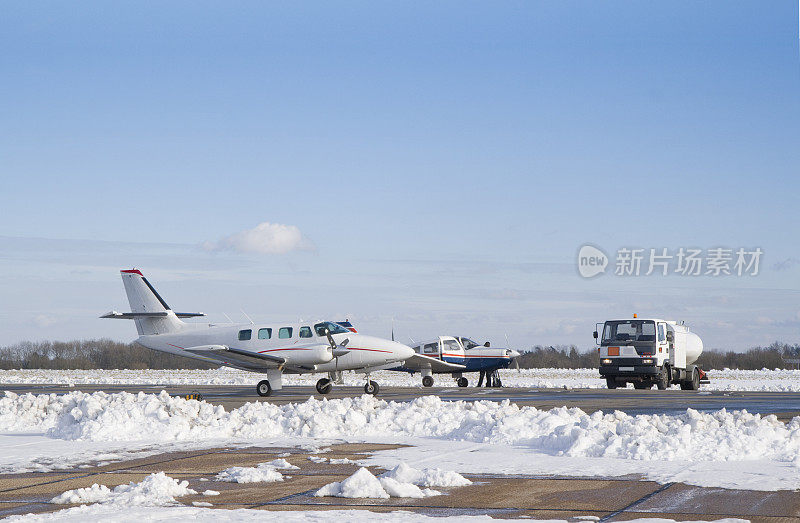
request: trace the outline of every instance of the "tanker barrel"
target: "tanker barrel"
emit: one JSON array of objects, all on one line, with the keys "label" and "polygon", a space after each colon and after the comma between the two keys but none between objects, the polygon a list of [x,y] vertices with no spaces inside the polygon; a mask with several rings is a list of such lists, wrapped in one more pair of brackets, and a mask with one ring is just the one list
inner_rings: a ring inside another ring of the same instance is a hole
[{"label": "tanker barrel", "polygon": [[692,332],[686,332],[686,364],[689,365],[695,363],[702,353],[703,349],[703,343],[700,337]]}]

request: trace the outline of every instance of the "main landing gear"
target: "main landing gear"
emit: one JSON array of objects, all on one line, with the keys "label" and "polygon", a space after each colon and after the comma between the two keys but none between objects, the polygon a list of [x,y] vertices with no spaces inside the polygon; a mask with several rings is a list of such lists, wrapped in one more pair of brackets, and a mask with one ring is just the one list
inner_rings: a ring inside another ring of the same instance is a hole
[{"label": "main landing gear", "polygon": [[270,396],[272,392],[272,388],[268,380],[263,380],[257,383],[256,390],[258,395],[263,397]]},{"label": "main landing gear", "polygon": [[316,389],[319,394],[326,395],[331,392],[333,385],[333,381],[328,378],[320,378],[316,384]]},{"label": "main landing gear", "polygon": [[[332,379],[326,378],[320,378],[316,384],[316,389],[319,394],[326,395],[331,392],[334,382]],[[373,395],[377,395],[380,389],[380,388],[377,382],[370,380],[367,376],[367,381],[364,386],[364,392]]]}]

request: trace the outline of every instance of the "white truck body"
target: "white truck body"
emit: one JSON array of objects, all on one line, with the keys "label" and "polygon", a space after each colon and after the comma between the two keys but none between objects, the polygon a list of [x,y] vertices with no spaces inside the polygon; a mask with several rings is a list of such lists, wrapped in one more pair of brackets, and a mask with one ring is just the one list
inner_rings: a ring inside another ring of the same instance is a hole
[{"label": "white truck body", "polygon": [[696,390],[701,382],[707,382],[705,374],[695,363],[703,351],[703,341],[684,324],[673,321],[654,318],[635,318],[619,320],[609,320],[603,323],[602,335],[595,330],[595,337],[600,345],[598,349],[600,357],[600,375],[606,378],[608,387],[612,389],[632,382],[635,388],[650,388],[654,383],[660,389],[666,388],[671,384],[680,384],[683,389]]}]

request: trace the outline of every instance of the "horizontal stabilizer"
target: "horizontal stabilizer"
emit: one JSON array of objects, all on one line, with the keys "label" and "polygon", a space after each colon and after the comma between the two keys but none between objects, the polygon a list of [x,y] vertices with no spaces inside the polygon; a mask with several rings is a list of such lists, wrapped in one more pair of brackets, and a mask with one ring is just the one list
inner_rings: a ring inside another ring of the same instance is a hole
[{"label": "horizontal stabilizer", "polygon": [[112,311],[108,313],[101,316],[100,318],[123,319],[150,318],[166,317],[169,314],[166,311],[162,312],[139,312],[121,313],[116,311]]},{"label": "horizontal stabilizer", "polygon": [[[135,312],[123,313],[116,311],[112,311],[102,316],[99,318],[110,319],[126,319],[149,318],[168,317],[168,311],[151,312]],[[184,313],[173,313],[179,318],[188,318],[192,317],[205,316],[205,313]]]}]

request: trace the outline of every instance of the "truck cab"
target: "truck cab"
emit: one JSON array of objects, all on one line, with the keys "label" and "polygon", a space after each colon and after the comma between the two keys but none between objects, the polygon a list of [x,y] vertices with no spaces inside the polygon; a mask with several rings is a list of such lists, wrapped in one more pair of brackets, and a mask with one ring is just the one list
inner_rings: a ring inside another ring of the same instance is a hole
[{"label": "truck cab", "polygon": [[680,384],[682,389],[696,390],[705,379],[705,373],[694,364],[702,351],[702,341],[683,324],[661,319],[641,319],[635,317],[631,319],[609,320],[603,323],[601,336],[596,330],[593,335],[599,344],[600,367],[599,371],[601,376],[606,378],[607,386],[611,389],[631,383],[638,389],[648,389],[654,385],[663,390],[673,384]]}]

